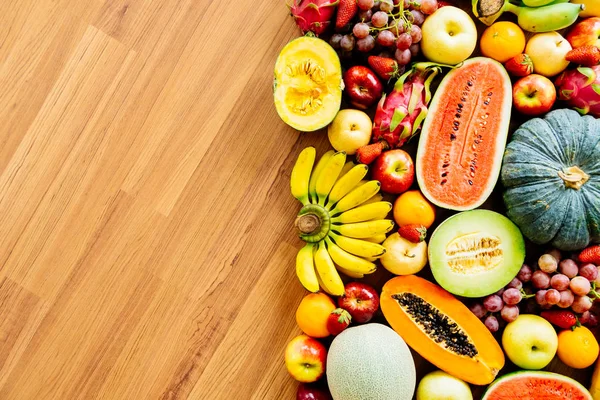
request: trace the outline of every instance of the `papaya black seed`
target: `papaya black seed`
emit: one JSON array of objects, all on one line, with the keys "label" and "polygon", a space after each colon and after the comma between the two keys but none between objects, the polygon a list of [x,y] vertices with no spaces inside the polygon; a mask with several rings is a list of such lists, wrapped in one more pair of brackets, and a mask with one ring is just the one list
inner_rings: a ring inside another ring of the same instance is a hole
[{"label": "papaya black seed", "polygon": [[396,300],[400,306],[435,343],[441,344],[446,348],[456,354],[474,358],[478,353],[477,349],[471,342],[469,338],[456,322],[452,321],[448,316],[444,314],[420,297],[412,293],[392,294],[392,298]]}]

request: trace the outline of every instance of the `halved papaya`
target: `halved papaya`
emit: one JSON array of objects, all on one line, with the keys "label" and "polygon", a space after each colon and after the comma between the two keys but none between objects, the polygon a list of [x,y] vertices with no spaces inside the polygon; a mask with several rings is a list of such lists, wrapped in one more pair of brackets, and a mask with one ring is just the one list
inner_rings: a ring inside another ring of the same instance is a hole
[{"label": "halved papaya", "polygon": [[380,302],[383,313],[389,324],[406,342],[409,346],[434,365],[450,374],[467,382],[478,385],[486,385],[493,381],[505,362],[503,351],[496,340],[485,326],[465,305],[444,289],[422,278],[410,275],[396,277],[388,281],[383,288]]}]

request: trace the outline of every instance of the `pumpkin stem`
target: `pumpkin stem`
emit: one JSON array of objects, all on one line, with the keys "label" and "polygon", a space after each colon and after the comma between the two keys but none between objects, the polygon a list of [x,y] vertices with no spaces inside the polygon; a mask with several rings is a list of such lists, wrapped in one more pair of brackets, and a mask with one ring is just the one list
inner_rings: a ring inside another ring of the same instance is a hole
[{"label": "pumpkin stem", "polygon": [[298,229],[300,233],[304,234],[309,235],[316,232],[320,230],[321,224],[321,220],[317,215],[308,213],[310,214],[305,214],[300,216],[296,218],[295,223],[296,228]]},{"label": "pumpkin stem", "polygon": [[564,182],[566,187],[578,190],[589,180],[589,175],[587,174],[577,166],[573,166],[557,172],[559,176]]}]

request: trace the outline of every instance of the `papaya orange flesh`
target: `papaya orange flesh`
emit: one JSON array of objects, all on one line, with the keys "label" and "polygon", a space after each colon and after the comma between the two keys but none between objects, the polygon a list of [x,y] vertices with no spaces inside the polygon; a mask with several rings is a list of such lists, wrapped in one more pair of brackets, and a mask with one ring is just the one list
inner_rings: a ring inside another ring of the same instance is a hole
[{"label": "papaya orange flesh", "polygon": [[388,281],[383,288],[380,302],[383,313],[389,324],[406,342],[413,349],[430,362],[446,372],[467,382],[478,385],[485,385],[492,382],[505,362],[503,351],[496,340],[485,326],[465,305],[444,289],[424,279],[412,276],[398,276]]}]

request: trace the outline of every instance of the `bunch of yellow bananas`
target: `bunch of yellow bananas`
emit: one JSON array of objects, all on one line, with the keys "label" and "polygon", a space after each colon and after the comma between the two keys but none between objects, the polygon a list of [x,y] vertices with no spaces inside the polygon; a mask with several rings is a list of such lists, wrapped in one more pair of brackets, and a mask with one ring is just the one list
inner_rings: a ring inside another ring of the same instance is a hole
[{"label": "bunch of yellow bananas", "polygon": [[316,152],[314,147],[307,147],[299,155],[291,174],[291,189],[293,196],[303,204],[295,223],[300,237],[307,243],[298,253],[296,261],[296,273],[303,286],[311,292],[316,292],[320,287],[329,294],[338,296],[344,294],[344,285],[338,271],[355,278],[361,278],[366,274],[375,273],[376,267],[373,261],[385,254],[385,248],[380,245],[394,225],[392,220],[384,219],[392,208],[392,204],[383,200],[379,192],[381,184],[378,180],[364,181],[368,169],[368,165],[346,162],[346,153],[330,151],[324,154],[315,166]]}]

